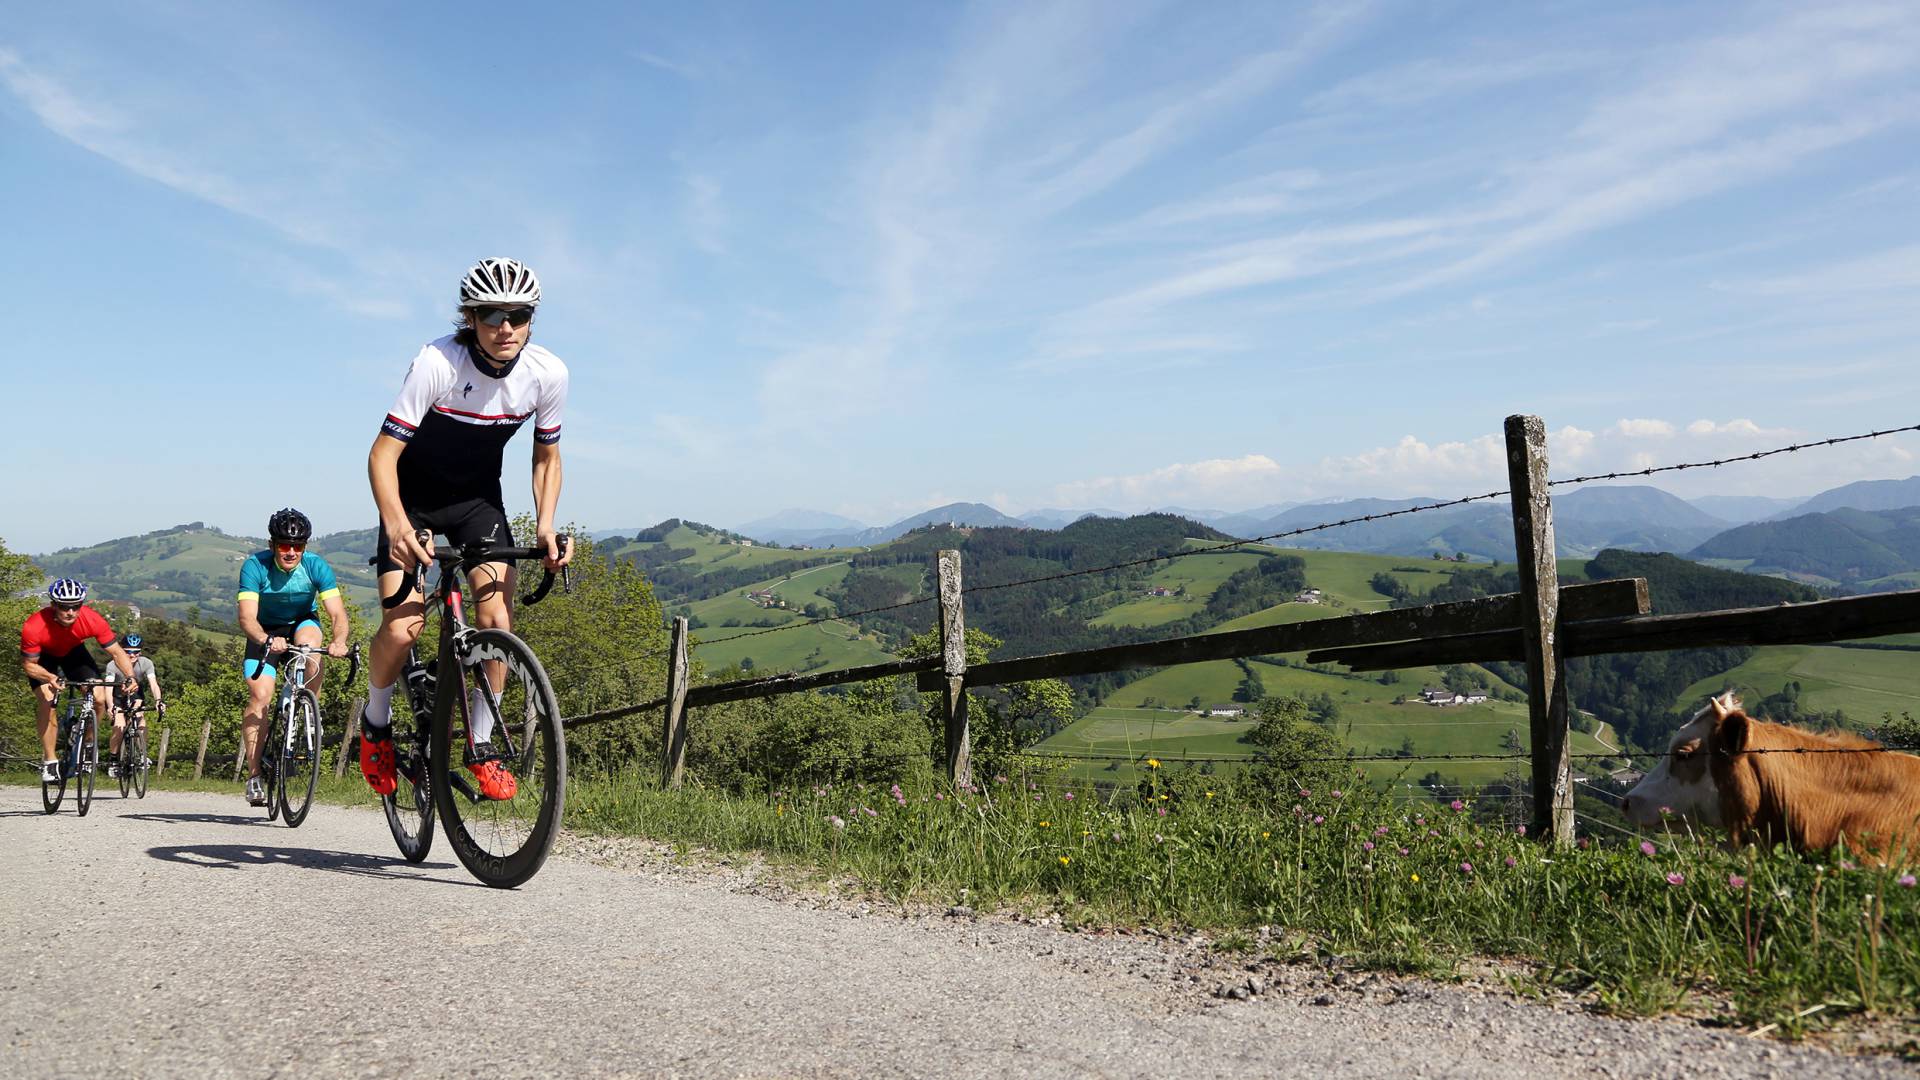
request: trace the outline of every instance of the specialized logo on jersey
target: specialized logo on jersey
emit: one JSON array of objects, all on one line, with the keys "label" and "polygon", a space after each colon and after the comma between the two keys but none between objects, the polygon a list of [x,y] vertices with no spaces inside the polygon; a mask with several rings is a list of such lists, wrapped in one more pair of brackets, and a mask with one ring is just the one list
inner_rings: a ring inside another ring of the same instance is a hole
[{"label": "specialized logo on jersey", "polygon": [[474,388],[474,385],[471,381],[467,382],[462,391],[462,398],[468,397]]}]

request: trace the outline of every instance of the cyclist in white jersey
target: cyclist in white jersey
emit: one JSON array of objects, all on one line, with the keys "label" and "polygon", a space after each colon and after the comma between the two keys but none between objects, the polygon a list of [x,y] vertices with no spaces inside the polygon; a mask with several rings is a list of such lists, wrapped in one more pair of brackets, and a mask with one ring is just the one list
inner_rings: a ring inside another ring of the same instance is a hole
[{"label": "cyclist in white jersey", "polygon": [[[555,570],[569,562],[571,550],[560,545],[554,522],[563,477],[558,443],[569,375],[559,357],[528,341],[541,287],[532,270],[512,259],[489,258],[472,267],[460,284],[458,332],[430,342],[417,354],[369,455],[369,475],[380,518],[376,552],[380,595],[392,596],[413,567],[433,561],[415,532],[443,533],[453,546],[483,541],[514,546],[500,487],[504,447],[527,420],[533,419],[532,485],[536,511],[536,545],[546,549],[546,566]],[[362,718],[361,771],[377,793],[392,794],[396,784],[390,713],[392,693],[405,655],[422,630],[424,599],[415,595],[397,607],[385,610],[370,649],[368,703]],[[473,749],[465,763],[487,799],[511,799],[518,784],[492,747],[490,724],[496,709],[484,707],[476,695],[498,692],[501,673],[493,672],[491,688],[472,687]],[[472,572],[474,626],[511,629],[512,565],[490,562]]]}]

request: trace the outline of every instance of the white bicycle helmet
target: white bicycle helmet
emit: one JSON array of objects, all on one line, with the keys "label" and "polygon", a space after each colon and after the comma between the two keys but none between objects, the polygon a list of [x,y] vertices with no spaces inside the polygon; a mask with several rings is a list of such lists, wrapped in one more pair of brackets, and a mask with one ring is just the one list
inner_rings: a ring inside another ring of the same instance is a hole
[{"label": "white bicycle helmet", "polygon": [[511,258],[495,257],[481,260],[467,272],[460,284],[460,307],[537,305],[542,297],[539,279],[532,269]]},{"label": "white bicycle helmet", "polygon": [[48,590],[49,599],[56,604],[69,605],[76,605],[85,601],[89,590],[85,583],[69,578],[61,578],[52,583]]}]

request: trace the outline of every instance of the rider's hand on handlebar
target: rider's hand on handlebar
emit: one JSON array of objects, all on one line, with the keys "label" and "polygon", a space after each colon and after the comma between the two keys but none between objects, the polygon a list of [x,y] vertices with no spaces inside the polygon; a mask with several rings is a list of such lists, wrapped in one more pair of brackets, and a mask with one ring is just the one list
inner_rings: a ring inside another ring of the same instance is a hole
[{"label": "rider's hand on handlebar", "polygon": [[340,643],[332,643],[327,648],[327,655],[333,658],[346,658],[349,654],[349,648],[346,644]]},{"label": "rider's hand on handlebar", "polygon": [[266,650],[269,655],[286,651],[290,645],[286,638],[278,636],[270,636],[267,645]]},{"label": "rider's hand on handlebar", "polygon": [[56,693],[64,691],[67,687],[67,682],[65,678],[57,674],[53,676],[51,685]]},{"label": "rider's hand on handlebar", "polygon": [[433,562],[432,552],[409,522],[403,522],[396,526],[383,525],[388,541],[389,557],[403,572],[410,572],[417,567],[431,566]]},{"label": "rider's hand on handlebar", "polygon": [[545,549],[543,564],[547,570],[556,571],[569,564],[572,556],[572,545],[568,543],[563,544],[557,533],[550,529],[536,532],[537,545]]}]

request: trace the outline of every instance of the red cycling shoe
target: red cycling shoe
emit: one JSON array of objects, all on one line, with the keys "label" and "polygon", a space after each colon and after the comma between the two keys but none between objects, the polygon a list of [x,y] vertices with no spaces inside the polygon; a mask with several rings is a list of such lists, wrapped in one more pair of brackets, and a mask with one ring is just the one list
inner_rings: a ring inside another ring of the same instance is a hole
[{"label": "red cycling shoe", "polygon": [[488,800],[505,801],[513,799],[517,792],[517,781],[511,772],[496,759],[488,759],[469,762],[465,765],[478,782],[482,796]]},{"label": "red cycling shoe", "polygon": [[381,796],[392,796],[397,789],[397,761],[390,727],[376,729],[367,723],[363,714],[359,750],[361,771],[372,789]]}]

